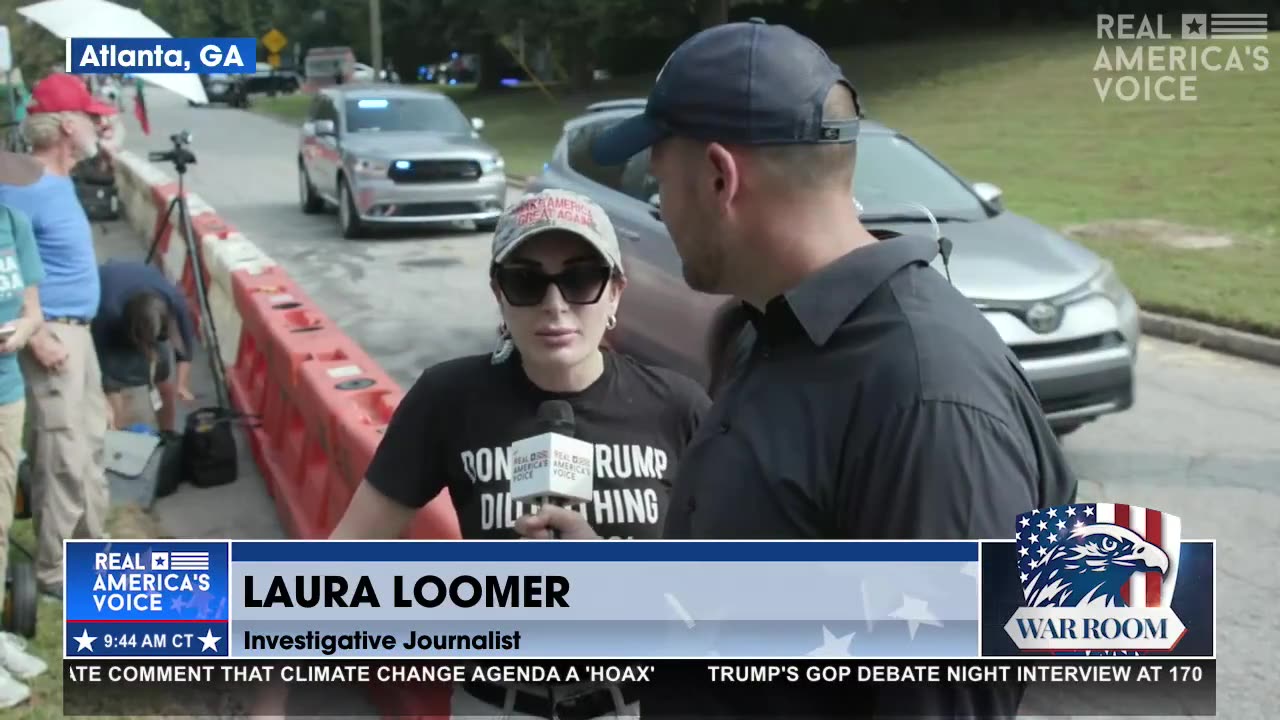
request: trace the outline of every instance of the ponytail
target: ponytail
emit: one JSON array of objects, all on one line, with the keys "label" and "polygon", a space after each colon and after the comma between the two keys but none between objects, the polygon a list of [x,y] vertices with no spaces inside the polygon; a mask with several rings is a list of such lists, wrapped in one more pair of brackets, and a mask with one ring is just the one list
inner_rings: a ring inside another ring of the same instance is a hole
[{"label": "ponytail", "polygon": [[161,295],[150,292],[144,292],[133,295],[124,305],[123,314],[127,342],[130,346],[143,354],[152,366],[158,361],[159,343],[167,333],[169,314],[167,302]]}]

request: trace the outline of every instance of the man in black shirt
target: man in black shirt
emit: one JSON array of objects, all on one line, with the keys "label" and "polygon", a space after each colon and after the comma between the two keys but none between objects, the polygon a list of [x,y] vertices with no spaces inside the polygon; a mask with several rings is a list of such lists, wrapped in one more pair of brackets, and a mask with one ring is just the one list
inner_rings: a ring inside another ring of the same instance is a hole
[{"label": "man in black shirt", "polygon": [[[931,238],[871,233],[860,224],[851,194],[859,113],[855,90],[818,46],[788,28],[755,22],[723,25],[701,32],[675,51],[661,72],[644,111],[596,138],[596,162],[614,165],[649,147],[664,219],[683,262],[685,279],[694,290],[735,295],[746,303],[754,339],[746,358],[731,372],[682,462],[664,534],[667,539],[979,539],[1008,537],[1018,512],[1074,501],[1076,483],[1017,359],[977,309],[930,265],[939,248]],[[714,717],[998,717],[1015,715],[1022,689],[1015,685],[968,684],[915,687],[870,684],[823,695],[805,685],[776,685],[763,693],[744,692],[740,686],[706,687],[705,692],[663,693],[645,699],[645,717],[672,715]],[[575,517],[548,507],[517,526],[525,536],[540,537],[549,525],[571,539],[592,534]]]}]

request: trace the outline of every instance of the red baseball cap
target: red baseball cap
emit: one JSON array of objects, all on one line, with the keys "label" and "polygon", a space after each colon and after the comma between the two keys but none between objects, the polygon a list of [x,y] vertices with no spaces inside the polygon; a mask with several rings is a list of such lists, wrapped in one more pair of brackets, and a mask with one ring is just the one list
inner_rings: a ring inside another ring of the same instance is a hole
[{"label": "red baseball cap", "polygon": [[56,73],[43,78],[32,88],[31,101],[28,105],[28,113],[80,112],[97,116],[114,115],[117,111],[116,107],[95,99],[80,79],[65,73]]}]

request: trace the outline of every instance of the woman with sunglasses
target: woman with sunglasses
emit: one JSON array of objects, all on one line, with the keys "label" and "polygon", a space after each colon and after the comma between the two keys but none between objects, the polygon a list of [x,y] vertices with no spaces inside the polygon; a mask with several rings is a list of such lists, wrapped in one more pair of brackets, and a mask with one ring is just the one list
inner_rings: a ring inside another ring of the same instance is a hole
[{"label": "woman with sunglasses", "polygon": [[[493,239],[490,283],[502,317],[496,349],[490,354],[462,357],[440,363],[424,371],[399,405],[355,495],[332,537],[346,539],[399,538],[418,510],[447,488],[465,539],[519,539],[512,525],[531,510],[510,499],[509,444],[534,433],[539,404],[552,399],[566,400],[573,407],[577,437],[595,445],[594,500],[585,507],[586,518],[599,537],[659,539],[678,461],[710,401],[700,384],[677,373],[644,365],[601,346],[606,331],[616,325],[616,314],[626,282],[614,229],[603,209],[585,197],[562,191],[546,191],[526,196],[501,217]],[[639,715],[635,699],[614,685],[524,686],[467,683],[454,689],[454,717],[552,717],[614,717]],[[280,697],[258,706],[268,714],[283,714]]]}]

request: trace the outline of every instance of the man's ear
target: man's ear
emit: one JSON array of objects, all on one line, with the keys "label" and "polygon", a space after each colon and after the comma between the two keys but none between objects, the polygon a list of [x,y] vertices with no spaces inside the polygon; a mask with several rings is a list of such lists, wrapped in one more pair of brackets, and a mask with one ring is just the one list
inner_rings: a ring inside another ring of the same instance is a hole
[{"label": "man's ear", "polygon": [[740,182],[740,174],[736,159],[733,155],[725,146],[718,143],[709,143],[706,148],[706,158],[712,168],[712,174],[717,205],[726,209],[737,195]]}]

